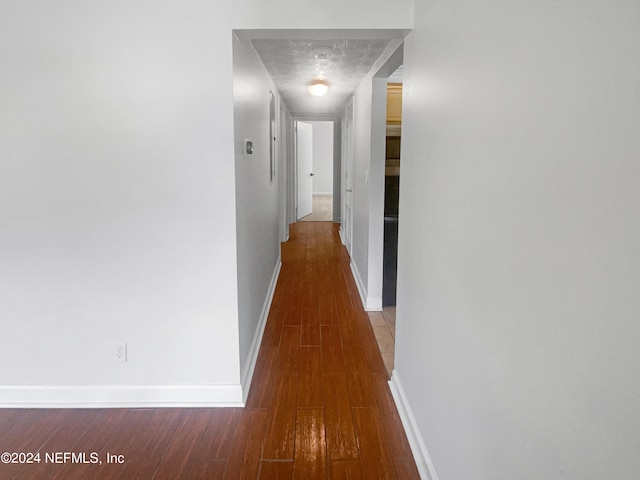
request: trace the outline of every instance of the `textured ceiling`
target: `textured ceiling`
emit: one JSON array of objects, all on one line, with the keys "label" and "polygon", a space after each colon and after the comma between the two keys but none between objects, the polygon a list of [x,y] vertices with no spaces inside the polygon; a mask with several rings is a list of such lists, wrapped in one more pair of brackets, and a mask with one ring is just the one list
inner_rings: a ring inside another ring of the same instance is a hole
[{"label": "textured ceiling", "polygon": [[[313,40],[269,39],[252,39],[252,43],[292,113],[300,114],[333,113],[340,112],[348,98],[385,50],[390,43],[389,39],[335,39]],[[329,82],[329,91],[324,97],[313,97],[307,91],[307,84],[320,76]]]}]

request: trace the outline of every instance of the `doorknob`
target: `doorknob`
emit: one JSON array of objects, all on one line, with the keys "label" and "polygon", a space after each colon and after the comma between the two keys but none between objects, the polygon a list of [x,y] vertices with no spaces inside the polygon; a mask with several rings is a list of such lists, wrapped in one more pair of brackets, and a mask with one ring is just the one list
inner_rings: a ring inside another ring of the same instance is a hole
[{"label": "doorknob", "polygon": [[352,192],[352,190],[353,189],[349,188],[345,190],[348,192]]},{"label": "doorknob", "polygon": [[312,176],[316,175],[314,173],[310,173],[310,176],[314,177]]}]

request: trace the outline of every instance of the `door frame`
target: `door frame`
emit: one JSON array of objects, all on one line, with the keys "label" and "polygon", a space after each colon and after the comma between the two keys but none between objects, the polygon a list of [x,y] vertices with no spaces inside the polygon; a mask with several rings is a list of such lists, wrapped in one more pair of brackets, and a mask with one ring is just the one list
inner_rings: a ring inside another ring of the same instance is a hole
[{"label": "door frame", "polygon": [[[341,220],[340,234],[342,242],[345,246],[350,256],[352,255],[353,215],[353,193],[349,191],[353,186],[353,172],[354,148],[355,144],[354,137],[355,133],[353,129],[355,116],[355,96],[352,96],[345,105],[343,116],[343,137],[344,141],[342,145],[341,166],[340,174],[342,199],[341,204]],[[347,202],[350,196],[351,216],[347,215]],[[349,109],[351,109],[351,113],[350,118],[347,118]]]},{"label": "door frame", "polygon": [[291,114],[291,123],[290,134],[293,139],[291,147],[290,180],[287,185],[288,191],[287,197],[289,204],[287,210],[289,224],[296,222],[297,200],[297,166],[295,138],[295,125],[297,121],[309,122],[318,121],[329,121],[333,122],[333,223],[340,223],[341,219],[341,201],[342,197],[341,192],[342,185],[341,180],[341,124],[342,120],[341,115],[327,114]]},{"label": "door frame", "polygon": [[369,195],[376,200],[369,202],[368,275],[366,310],[382,310],[383,267],[384,243],[384,211],[386,128],[387,80],[403,62],[403,52],[404,42],[399,42],[397,47],[373,76],[371,81],[372,91],[371,116],[371,149],[369,166],[370,170]]},{"label": "door frame", "polygon": [[289,224],[288,220],[289,216],[288,207],[288,186],[291,181],[292,171],[290,167],[293,160],[291,158],[293,150],[293,139],[291,138],[292,124],[291,115],[281,95],[278,95],[279,99],[279,115],[277,129],[279,159],[277,172],[278,176],[278,185],[280,237],[281,242],[287,241],[289,237]]},{"label": "door frame", "polygon": [[297,221],[313,212],[313,125],[308,121],[294,120],[294,128],[296,143],[295,155],[296,161],[296,202],[295,217]]}]

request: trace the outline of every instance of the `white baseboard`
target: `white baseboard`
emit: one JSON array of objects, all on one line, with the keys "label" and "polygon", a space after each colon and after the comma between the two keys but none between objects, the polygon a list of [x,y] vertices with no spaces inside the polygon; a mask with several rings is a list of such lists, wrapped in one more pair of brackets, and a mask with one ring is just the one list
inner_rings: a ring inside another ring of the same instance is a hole
[{"label": "white baseboard", "polygon": [[344,245],[346,246],[345,236],[344,235],[343,228],[343,224],[341,224],[339,230],[338,230],[342,245]]},{"label": "white baseboard", "polygon": [[126,408],[193,407],[232,407],[243,406],[241,385],[152,385],[148,386],[0,386],[0,408]]},{"label": "white baseboard", "polygon": [[382,311],[382,298],[375,298],[367,296],[367,290],[363,282],[358,270],[356,266],[353,262],[350,262],[350,267],[357,286],[360,297],[363,307],[367,311]]},{"label": "white baseboard", "polygon": [[428,452],[412,411],[404,392],[400,379],[395,369],[389,382],[389,386],[397,408],[409,442],[420,476],[422,480],[439,480],[434,465]]},{"label": "white baseboard", "polygon": [[313,195],[333,195],[333,191],[328,191],[330,192],[313,192]]},{"label": "white baseboard", "polygon": [[366,310],[366,288],[363,283],[356,265],[352,261],[350,264],[350,268],[356,284],[360,297],[363,306]]},{"label": "white baseboard", "polygon": [[368,311],[383,311],[382,298],[379,298],[367,297],[366,302],[365,310]]},{"label": "white baseboard", "polygon": [[245,368],[241,375],[242,393],[242,402],[246,402],[251,384],[256,364],[261,343],[270,309],[282,264],[279,257],[272,276],[267,295],[265,299],[257,328],[251,346]]}]

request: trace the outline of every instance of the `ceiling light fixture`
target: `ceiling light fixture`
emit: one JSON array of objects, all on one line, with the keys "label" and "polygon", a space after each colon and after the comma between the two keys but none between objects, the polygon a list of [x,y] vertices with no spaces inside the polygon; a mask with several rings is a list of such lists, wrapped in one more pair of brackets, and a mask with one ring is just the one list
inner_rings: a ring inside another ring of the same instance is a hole
[{"label": "ceiling light fixture", "polygon": [[328,90],[329,86],[327,81],[322,79],[315,79],[309,84],[307,88],[309,93],[314,96],[322,96],[326,94]]}]

